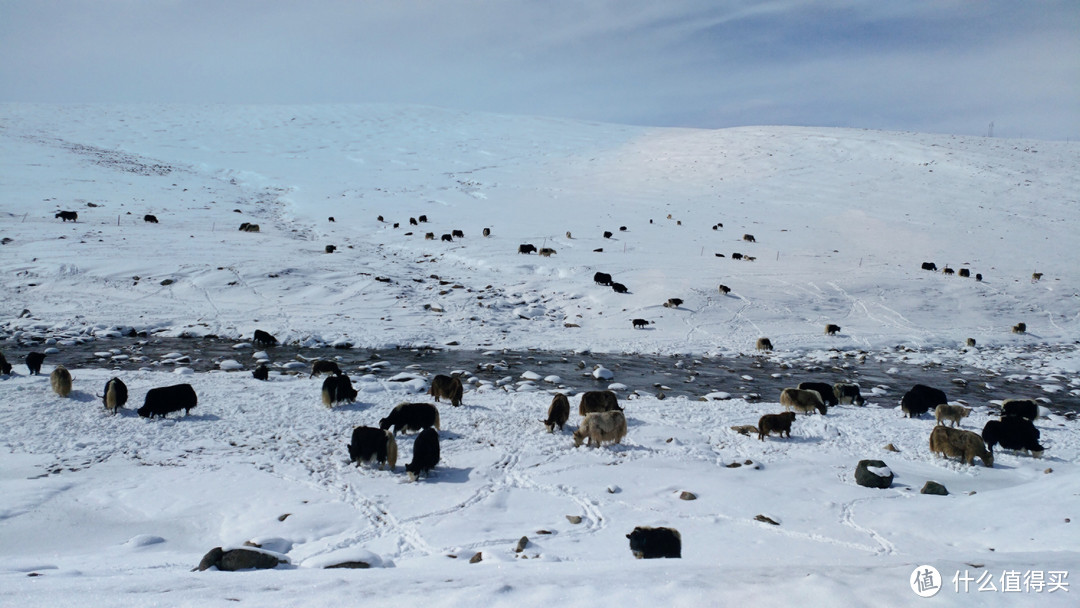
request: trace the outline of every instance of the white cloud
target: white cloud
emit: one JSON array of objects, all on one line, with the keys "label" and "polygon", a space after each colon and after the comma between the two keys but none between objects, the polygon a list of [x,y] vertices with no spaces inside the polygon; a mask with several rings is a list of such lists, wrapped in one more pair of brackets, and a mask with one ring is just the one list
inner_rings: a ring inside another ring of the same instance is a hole
[{"label": "white cloud", "polygon": [[[752,123],[785,122],[971,132],[964,113],[982,111],[1000,116],[1030,136],[1066,138],[1079,136],[1080,5],[1067,0],[1034,4],[1009,2],[854,2],[850,0],[751,2],[609,0],[595,2],[458,0],[381,2],[242,0],[227,2],[165,0],[34,3],[0,0],[0,53],[9,60],[0,64],[0,99],[36,101],[146,101],[278,103],[391,101],[516,113],[551,114],[585,119],[710,127]],[[932,116],[957,118],[933,122]]]}]

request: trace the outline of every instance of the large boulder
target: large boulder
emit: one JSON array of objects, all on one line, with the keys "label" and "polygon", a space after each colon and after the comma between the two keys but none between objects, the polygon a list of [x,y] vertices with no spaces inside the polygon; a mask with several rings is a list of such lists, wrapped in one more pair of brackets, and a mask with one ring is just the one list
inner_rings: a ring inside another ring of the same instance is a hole
[{"label": "large boulder", "polygon": [[866,487],[886,489],[891,486],[894,475],[887,465],[883,461],[877,460],[861,460],[858,464],[855,473],[855,479],[858,485]]}]

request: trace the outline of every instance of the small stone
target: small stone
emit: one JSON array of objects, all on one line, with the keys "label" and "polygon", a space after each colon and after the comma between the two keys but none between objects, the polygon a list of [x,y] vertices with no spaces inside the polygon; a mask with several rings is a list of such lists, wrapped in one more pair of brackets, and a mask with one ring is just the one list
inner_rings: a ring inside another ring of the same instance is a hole
[{"label": "small stone", "polygon": [[945,486],[935,481],[927,481],[919,492],[922,494],[939,495],[944,496],[949,494]]},{"label": "small stone", "polygon": [[772,519],[764,515],[758,514],[753,518],[757,521],[774,525],[780,525],[779,523]]},{"label": "small stone", "polygon": [[582,518],[580,516],[574,515],[567,515],[566,518],[569,522],[576,525],[576,524],[580,524],[582,522]]},{"label": "small stone", "polygon": [[327,569],[367,569],[371,567],[369,563],[361,561],[349,561],[331,565],[324,567]]},{"label": "small stone", "polygon": [[552,532],[548,530],[542,529],[537,531],[536,530],[536,534],[543,535],[548,535],[552,534]]},{"label": "small stone", "polygon": [[1045,475],[1053,472],[1053,470],[1052,468],[1048,468],[1044,470]]},{"label": "small stone", "polygon": [[281,522],[285,521],[291,514],[292,513],[286,513],[278,517],[278,521]]},{"label": "small stone", "polygon": [[752,460],[748,459],[746,460],[745,460],[743,464],[748,466],[754,464]]},{"label": "small stone", "polygon": [[482,561],[482,556],[481,552],[477,552],[471,559],[470,557],[469,563],[472,564],[478,563]]},{"label": "small stone", "polygon": [[686,491],[682,491],[679,497],[681,500],[685,500],[689,501],[698,499],[696,495],[690,492]]},{"label": "small stone", "polygon": [[888,443],[884,448],[886,451],[895,452],[899,452],[899,451],[892,443]]},{"label": "small stone", "polygon": [[529,542],[527,536],[522,536],[519,540],[514,550],[516,554],[517,553],[522,553]]},{"label": "small stone", "polygon": [[733,462],[725,466],[727,467],[725,468],[738,468],[744,465],[740,464],[742,463],[735,462]]}]

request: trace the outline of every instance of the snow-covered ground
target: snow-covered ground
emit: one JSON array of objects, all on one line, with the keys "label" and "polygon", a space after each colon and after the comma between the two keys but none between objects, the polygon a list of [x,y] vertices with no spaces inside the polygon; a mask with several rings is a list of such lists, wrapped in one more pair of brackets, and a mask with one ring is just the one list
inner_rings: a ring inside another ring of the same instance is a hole
[{"label": "snow-covered ground", "polygon": [[[974,337],[981,345],[1070,341],[1080,334],[1080,272],[1071,243],[1080,219],[1080,144],[810,128],[745,128],[711,131],[639,128],[532,118],[477,115],[414,107],[161,107],[0,105],[2,193],[0,277],[7,329],[98,325],[240,337],[260,328],[290,342],[384,346],[457,344],[467,348],[532,348],[643,352],[752,353],[757,337],[768,336],[778,350],[954,345]],[[983,275],[983,282],[920,270],[923,261]],[[630,290],[624,295],[593,283],[594,272],[607,272]],[[522,242],[556,250],[551,258],[516,253]],[[57,210],[78,211],[77,224],[53,218]],[[446,243],[438,238],[457,228],[466,236]],[[242,222],[259,223],[258,234],[237,231]],[[654,322],[643,331],[631,328],[634,317]],[[827,322],[842,326],[839,336],[824,336]],[[1017,322],[1027,323],[1028,336],[1009,333]],[[670,297],[685,301],[677,310],[661,307]],[[732,260],[736,252],[755,257],[753,262]],[[158,225],[142,222],[146,213],[157,215]],[[431,221],[410,227],[421,214]]]},{"label": "snow-covered ground", "polygon": [[[408,484],[402,470],[412,453],[412,436],[402,437],[396,471],[354,467],[344,450],[353,425],[375,425],[397,402],[422,401],[429,375],[452,370],[416,369],[413,381],[390,381],[400,370],[346,368],[361,394],[356,404],[327,409],[319,402],[319,380],[275,370],[267,383],[242,372],[179,374],[153,366],[121,373],[136,407],[149,388],[190,381],[201,400],[191,416],[150,421],[129,410],[109,417],[97,397],[114,370],[75,367],[74,395],[62,400],[20,363],[32,337],[114,335],[118,330],[249,338],[255,327],[300,344],[544,349],[732,355],[752,352],[757,337],[770,336],[779,356],[826,361],[827,349],[954,348],[973,337],[1004,363],[1033,344],[1055,345],[1053,359],[1031,363],[1061,393],[1078,391],[1079,270],[1068,239],[1080,224],[1080,145],[1067,143],[780,127],[707,131],[652,129],[400,107],[3,106],[0,113],[0,348],[17,368],[0,385],[0,605],[49,606],[426,604],[437,605],[832,605],[1074,605],[1079,558],[1080,436],[1075,422],[1057,414],[1036,421],[1048,450],[1043,460],[999,450],[993,469],[943,461],[929,453],[930,418],[907,420],[893,406],[907,386],[873,393],[874,408],[845,406],[795,420],[791,439],[745,437],[730,430],[782,409],[772,396],[758,402],[621,396],[630,427],[622,446],[573,448],[577,398],[567,431],[547,434],[540,423],[552,396],[550,382],[468,383],[464,407],[440,404],[442,461],[431,478]],[[284,555],[291,565],[260,572],[190,572],[209,549],[247,541]],[[676,527],[684,539],[682,560],[633,560],[625,535],[640,525]],[[864,489],[853,482],[855,464],[863,458],[882,459],[897,477],[891,490]],[[908,586],[913,569],[927,563],[942,572],[945,588],[932,600],[921,600]],[[953,591],[956,572],[991,580],[997,591]],[[994,403],[969,403],[976,411],[961,426],[974,431],[996,415]],[[983,274],[983,281],[920,270],[923,261]],[[609,272],[631,292],[622,295],[592,282],[594,272]],[[326,570],[327,563],[360,559],[376,566],[366,570]],[[557,250],[551,258],[516,253],[522,242]],[[976,348],[958,356],[958,365],[991,365]],[[43,370],[64,362],[68,341],[60,339]],[[919,494],[927,479],[945,484],[948,497]],[[826,363],[811,381],[844,380]],[[1048,592],[1056,572],[1068,572],[1067,589]],[[52,217],[59,210],[78,211],[76,224]],[[1016,572],[1021,581],[1019,593],[1001,591]],[[1036,572],[1049,584],[1040,593],[1029,587]],[[258,223],[259,233],[238,232],[240,222]],[[843,326],[838,336],[823,335],[826,322]],[[458,228],[466,238],[438,240]],[[635,331],[634,317],[654,322]]]},{"label": "snow-covered ground", "polygon": [[[993,469],[939,460],[927,450],[932,419],[910,420],[891,408],[840,406],[825,415],[798,416],[790,439],[745,437],[729,429],[781,409],[776,402],[623,399],[630,428],[622,446],[574,449],[570,433],[579,421],[575,407],[566,431],[547,434],[540,423],[551,397],[547,391],[471,385],[461,408],[440,405],[442,461],[430,478],[409,484],[402,468],[412,457],[412,436],[402,436],[396,471],[351,466],[345,447],[353,425],[375,425],[398,402],[423,400],[424,381],[391,382],[392,370],[365,375],[349,369],[361,394],[357,403],[328,410],[320,402],[318,377],[274,375],[264,384],[243,373],[176,374],[154,371],[124,373],[136,407],[148,388],[188,380],[201,398],[191,416],[149,421],[129,409],[111,418],[96,399],[111,370],[78,369],[71,399],[52,394],[46,377],[17,376],[3,380],[0,574],[2,603],[22,606],[225,604],[226,598],[273,606],[345,604],[357,596],[376,606],[418,601],[439,605],[584,605],[607,602],[623,605],[789,605],[795,597],[810,605],[892,605],[920,599],[907,586],[914,567],[929,563],[945,575],[944,604],[1014,604],[1067,605],[1076,592],[954,592],[951,579],[957,571],[1000,578],[1010,572],[1076,572],[1080,564],[1077,498],[1080,446],[1076,423],[1054,415],[1038,422],[1048,454],[1040,460],[999,450]],[[292,564],[269,573],[189,572],[212,546],[240,546],[247,540],[286,555]],[[638,525],[675,527],[683,537],[682,560],[633,560],[625,535]],[[891,490],[871,490],[854,484],[854,467],[861,458],[882,459],[896,476]],[[322,565],[360,559],[383,567],[348,571],[319,569]],[[992,416],[987,403],[964,420],[963,428],[978,430]],[[921,495],[919,490],[928,479],[945,484],[950,496]],[[530,541],[520,556],[513,551],[522,535]]]}]

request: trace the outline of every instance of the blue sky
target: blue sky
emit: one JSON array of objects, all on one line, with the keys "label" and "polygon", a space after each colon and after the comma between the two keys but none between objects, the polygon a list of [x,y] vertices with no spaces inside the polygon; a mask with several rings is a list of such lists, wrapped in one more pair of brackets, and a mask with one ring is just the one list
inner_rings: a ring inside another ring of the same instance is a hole
[{"label": "blue sky", "polygon": [[691,0],[380,0],[376,1],[188,0],[0,0],[0,101],[73,102],[316,103],[401,102],[504,113],[532,114],[647,125],[706,127],[782,124],[985,134],[993,121],[995,136],[1080,139],[1080,0],[743,1]]}]

